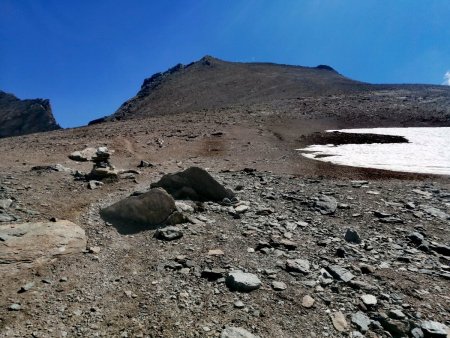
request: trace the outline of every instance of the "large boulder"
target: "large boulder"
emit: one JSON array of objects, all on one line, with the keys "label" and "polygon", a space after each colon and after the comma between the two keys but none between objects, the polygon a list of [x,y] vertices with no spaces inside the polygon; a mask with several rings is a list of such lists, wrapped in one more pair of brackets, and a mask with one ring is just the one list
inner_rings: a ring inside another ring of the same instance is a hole
[{"label": "large boulder", "polygon": [[184,171],[172,174],[168,174],[162,177],[159,182],[154,183],[150,186],[153,188],[160,187],[164,189],[176,199],[189,199],[199,201],[221,201],[225,198],[234,198],[234,193],[230,190],[225,188],[218,182],[204,169],[197,167],[191,167]]},{"label": "large boulder", "polygon": [[164,189],[156,188],[138,196],[130,196],[100,211],[102,218],[108,222],[112,223],[121,233],[132,233],[147,229],[153,229],[166,222],[170,215],[176,210],[175,201]]},{"label": "large boulder", "polygon": [[70,254],[79,253],[85,250],[87,241],[84,230],[77,225],[69,221],[62,220],[55,222],[47,222],[29,223],[0,225],[0,272],[2,269],[11,270],[12,266],[28,265],[36,262],[41,263],[58,256]]}]

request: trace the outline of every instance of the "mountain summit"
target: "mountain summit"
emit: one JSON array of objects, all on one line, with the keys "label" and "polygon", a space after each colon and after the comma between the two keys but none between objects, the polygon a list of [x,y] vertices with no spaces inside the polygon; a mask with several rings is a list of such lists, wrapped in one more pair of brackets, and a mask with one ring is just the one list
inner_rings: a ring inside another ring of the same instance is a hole
[{"label": "mountain summit", "polygon": [[51,109],[50,101],[46,99],[32,99],[22,100],[11,94],[1,91],[0,92],[0,137],[16,136],[21,135],[39,132],[55,130],[61,128],[56,122]]},{"label": "mountain summit", "polygon": [[228,62],[210,56],[206,56],[197,61],[186,65],[179,64],[161,73],[157,73],[144,80],[140,90],[136,96],[127,101],[111,116],[106,120],[116,120],[186,111],[194,111],[227,107],[238,105],[245,106],[250,106],[257,103],[293,98],[305,95],[312,96],[317,95],[340,94],[364,87],[364,83],[351,80],[341,75],[328,65],[320,65],[316,67],[308,67],[285,65],[269,63],[252,63]]}]

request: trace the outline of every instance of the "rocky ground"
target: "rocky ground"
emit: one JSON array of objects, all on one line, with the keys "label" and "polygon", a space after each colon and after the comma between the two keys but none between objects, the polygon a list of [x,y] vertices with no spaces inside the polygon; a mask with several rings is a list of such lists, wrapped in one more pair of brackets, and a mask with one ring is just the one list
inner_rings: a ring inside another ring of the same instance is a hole
[{"label": "rocky ground", "polygon": [[[449,235],[450,183],[448,178],[339,167],[302,158],[294,151],[300,135],[323,129],[322,121],[281,121],[275,116],[258,116],[258,122],[243,115],[177,116],[178,121],[189,120],[185,125],[172,123],[174,118],[97,125],[85,128],[0,140],[2,159],[0,166],[0,225],[66,219],[79,225],[85,232],[88,244],[82,253],[58,256],[37,264],[2,262],[0,282],[0,335],[7,337],[323,337],[448,337],[450,301]],[[194,166],[206,167],[219,182],[236,192],[238,203],[176,201],[187,218],[185,223],[177,225],[174,240],[155,238],[155,229],[124,235],[100,217],[100,210],[138,191],[146,190],[164,174]],[[93,163],[71,161],[67,155],[86,146],[105,146],[115,150],[110,159],[117,168],[139,170],[122,174],[118,181],[89,187],[86,181],[77,179],[76,171],[89,172]],[[137,169],[140,160],[147,160],[152,166]]]}]

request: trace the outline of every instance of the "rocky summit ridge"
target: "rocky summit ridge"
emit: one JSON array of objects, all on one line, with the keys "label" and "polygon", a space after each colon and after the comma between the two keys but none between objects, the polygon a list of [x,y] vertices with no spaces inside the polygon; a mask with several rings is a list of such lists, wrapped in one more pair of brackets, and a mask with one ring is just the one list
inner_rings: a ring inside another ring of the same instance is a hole
[{"label": "rocky summit ridge", "polygon": [[30,99],[22,100],[13,95],[0,90],[0,137],[16,136],[39,132],[55,130],[60,128],[55,119],[52,113],[50,102],[48,99]]}]

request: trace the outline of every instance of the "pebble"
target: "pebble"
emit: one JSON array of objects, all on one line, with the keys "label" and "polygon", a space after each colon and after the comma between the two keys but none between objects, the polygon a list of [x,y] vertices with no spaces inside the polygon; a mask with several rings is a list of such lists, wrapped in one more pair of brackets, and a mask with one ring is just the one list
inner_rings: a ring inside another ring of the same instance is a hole
[{"label": "pebble", "polygon": [[283,282],[277,281],[273,281],[272,284],[272,288],[277,291],[282,291],[286,289],[287,287],[287,285]]},{"label": "pebble", "polygon": [[21,310],[21,306],[18,304],[16,303],[11,304],[8,308],[11,311],[17,311]]},{"label": "pebble", "polygon": [[334,327],[338,332],[342,332],[347,331],[348,327],[348,324],[343,313],[341,312],[336,312],[331,315],[331,319]]},{"label": "pebble", "polygon": [[315,301],[316,300],[309,295],[305,295],[302,300],[302,306],[306,308],[310,308],[314,305]]},{"label": "pebble", "polygon": [[370,294],[365,294],[360,297],[364,304],[368,306],[373,306],[377,304],[377,300],[375,296]]}]

